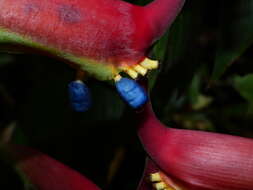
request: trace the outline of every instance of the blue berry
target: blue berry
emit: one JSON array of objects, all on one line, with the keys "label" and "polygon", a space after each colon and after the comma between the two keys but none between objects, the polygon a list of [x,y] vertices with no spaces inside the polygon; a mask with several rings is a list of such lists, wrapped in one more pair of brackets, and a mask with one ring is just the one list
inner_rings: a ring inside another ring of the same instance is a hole
[{"label": "blue berry", "polygon": [[116,82],[116,87],[120,95],[123,99],[125,101],[133,108],[138,108],[145,104],[148,100],[148,97],[146,91],[135,81],[128,78],[121,78],[120,80]]},{"label": "blue berry", "polygon": [[91,97],[90,92],[87,86],[81,81],[74,81],[70,83],[69,82],[68,89],[69,93],[70,103],[73,109],[77,112],[84,112],[88,110],[91,106]]}]

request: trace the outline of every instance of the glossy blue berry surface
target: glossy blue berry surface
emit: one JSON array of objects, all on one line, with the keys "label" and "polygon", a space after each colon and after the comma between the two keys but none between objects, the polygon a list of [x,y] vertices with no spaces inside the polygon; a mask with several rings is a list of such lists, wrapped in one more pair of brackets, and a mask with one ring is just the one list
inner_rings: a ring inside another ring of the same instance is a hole
[{"label": "glossy blue berry surface", "polygon": [[74,81],[70,83],[69,83],[68,87],[70,103],[73,109],[78,112],[84,112],[88,110],[91,106],[92,101],[91,100],[91,96],[90,92],[88,88],[83,82],[79,81]]},{"label": "glossy blue berry surface", "polygon": [[120,95],[130,106],[134,108],[138,108],[145,104],[148,100],[148,97],[146,91],[135,81],[128,78],[121,78],[120,80],[116,82],[116,87]]}]

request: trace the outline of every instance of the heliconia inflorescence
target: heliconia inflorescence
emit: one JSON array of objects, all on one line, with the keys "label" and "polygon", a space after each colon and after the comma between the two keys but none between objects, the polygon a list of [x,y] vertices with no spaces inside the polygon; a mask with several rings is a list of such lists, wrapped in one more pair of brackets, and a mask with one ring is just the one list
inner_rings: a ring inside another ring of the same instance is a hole
[{"label": "heliconia inflorescence", "polygon": [[[64,60],[72,65],[78,70],[84,71],[89,75],[101,80],[111,80],[117,78],[120,72],[126,72],[131,78],[135,79],[140,75],[146,75],[147,71],[158,67],[158,62],[147,58],[147,51],[150,47],[165,31],[175,18],[183,5],[184,0],[156,0],[145,6],[137,6],[121,0],[77,0],[73,1],[67,0],[0,0],[0,48],[3,49],[7,45],[12,45],[20,50],[20,46],[49,54]],[[140,96],[146,96],[145,94]]]},{"label": "heliconia inflorescence", "polygon": [[188,130],[176,129],[168,128],[158,121],[152,110],[151,105],[146,105],[144,111],[138,115],[140,122],[138,125],[138,133],[145,149],[153,160],[166,175],[171,178],[179,181],[185,188],[185,190],[253,190],[253,140],[246,138],[228,135],[207,132]]}]

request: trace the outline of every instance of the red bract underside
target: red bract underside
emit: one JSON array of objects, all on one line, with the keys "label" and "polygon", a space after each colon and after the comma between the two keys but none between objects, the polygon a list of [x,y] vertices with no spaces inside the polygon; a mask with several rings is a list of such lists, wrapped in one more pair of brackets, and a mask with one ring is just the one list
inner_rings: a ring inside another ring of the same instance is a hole
[{"label": "red bract underside", "polygon": [[245,138],[227,135],[206,132],[187,130],[172,129],[165,126],[158,121],[149,105],[148,105],[143,113],[139,115],[142,121],[139,126],[138,132],[142,142],[146,150],[159,167],[169,175],[174,177],[185,183],[189,190],[253,190],[253,140]]},{"label": "red bract underside", "polygon": [[162,34],[178,13],[185,0],[157,0],[145,7],[136,6],[120,0],[26,0],[0,0],[0,27],[1,27],[30,38],[34,41],[48,46],[56,48],[64,52],[71,53],[77,56],[85,57],[106,63],[111,63],[115,65],[128,64],[135,64],[144,58],[147,48]]},{"label": "red bract underside", "polygon": [[18,145],[9,145],[5,147],[6,157],[10,160],[12,160],[14,165],[29,183],[33,184],[36,189],[43,190],[99,190],[99,188],[89,180],[70,168],[59,162],[40,152],[34,150],[30,148]]}]

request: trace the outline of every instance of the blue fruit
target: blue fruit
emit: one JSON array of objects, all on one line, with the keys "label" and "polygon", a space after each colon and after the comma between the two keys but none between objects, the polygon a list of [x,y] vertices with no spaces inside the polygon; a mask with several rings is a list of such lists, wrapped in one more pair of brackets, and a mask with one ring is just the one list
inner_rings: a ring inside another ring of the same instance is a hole
[{"label": "blue fruit", "polygon": [[138,108],[145,104],[148,100],[148,97],[146,91],[135,81],[128,78],[121,78],[120,80],[116,82],[116,87],[120,95],[123,99],[125,101],[132,107],[134,108]]},{"label": "blue fruit", "polygon": [[69,82],[68,89],[69,93],[70,103],[73,109],[77,112],[84,112],[88,110],[91,106],[92,101],[91,99],[91,95],[89,90],[87,86],[81,81],[74,81],[70,83]]}]

